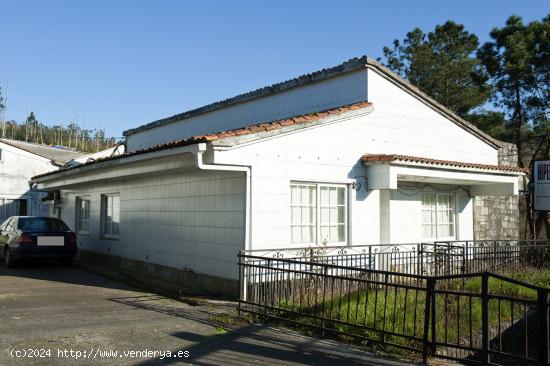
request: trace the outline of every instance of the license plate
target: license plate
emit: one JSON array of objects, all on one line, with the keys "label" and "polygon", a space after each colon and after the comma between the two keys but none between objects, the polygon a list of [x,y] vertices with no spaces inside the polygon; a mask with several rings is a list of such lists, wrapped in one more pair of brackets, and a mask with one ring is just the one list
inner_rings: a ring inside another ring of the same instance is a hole
[{"label": "license plate", "polygon": [[37,245],[40,246],[64,246],[64,236],[38,236],[37,239]]}]

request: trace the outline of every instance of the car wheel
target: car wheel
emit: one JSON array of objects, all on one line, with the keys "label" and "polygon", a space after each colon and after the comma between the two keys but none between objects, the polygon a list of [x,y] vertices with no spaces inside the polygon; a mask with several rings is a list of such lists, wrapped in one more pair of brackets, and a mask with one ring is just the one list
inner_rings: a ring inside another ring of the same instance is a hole
[{"label": "car wheel", "polygon": [[62,266],[71,266],[73,262],[73,258],[64,258],[66,259],[62,259],[61,262]]},{"label": "car wheel", "polygon": [[4,262],[6,267],[9,268],[13,268],[14,266],[14,261],[10,253],[9,248],[5,248],[4,255]]}]

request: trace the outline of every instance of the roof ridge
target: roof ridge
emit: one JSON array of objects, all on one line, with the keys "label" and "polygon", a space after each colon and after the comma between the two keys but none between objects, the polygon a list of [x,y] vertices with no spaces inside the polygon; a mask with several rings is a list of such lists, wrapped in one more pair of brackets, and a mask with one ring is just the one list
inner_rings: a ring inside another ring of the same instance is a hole
[{"label": "roof ridge", "polygon": [[369,59],[366,55],[349,59],[338,65],[326,68],[309,73],[303,74],[299,76],[250,91],[196,108],[164,118],[159,119],[124,131],[122,136],[126,136],[162,125],[191,117],[216,110],[233,105],[287,90],[300,86],[319,81],[347,72],[358,70],[364,67]]}]

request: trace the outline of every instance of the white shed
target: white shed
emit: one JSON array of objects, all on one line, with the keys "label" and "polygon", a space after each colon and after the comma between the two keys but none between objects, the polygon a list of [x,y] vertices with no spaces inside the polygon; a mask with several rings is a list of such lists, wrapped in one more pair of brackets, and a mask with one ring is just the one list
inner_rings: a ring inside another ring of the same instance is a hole
[{"label": "white shed", "polygon": [[499,150],[502,144],[452,113],[375,61],[363,56],[340,65],[157,121],[126,132],[126,154],[34,177],[39,189],[60,191],[61,217],[79,233],[81,252],[89,259],[183,284],[226,293],[235,293],[238,274],[236,259],[239,250],[327,245],[358,245],[384,243],[406,243],[446,239],[469,240],[474,238],[474,201],[476,196],[513,196],[518,194],[518,178],[526,174],[523,169],[499,164]]},{"label": "white shed", "polygon": [[64,164],[71,159],[84,156],[80,153],[62,148],[54,148],[37,144],[2,138],[0,142],[0,223],[6,218],[15,215],[48,215],[48,206],[41,202],[46,193],[30,189],[29,182],[32,176],[57,170]]}]

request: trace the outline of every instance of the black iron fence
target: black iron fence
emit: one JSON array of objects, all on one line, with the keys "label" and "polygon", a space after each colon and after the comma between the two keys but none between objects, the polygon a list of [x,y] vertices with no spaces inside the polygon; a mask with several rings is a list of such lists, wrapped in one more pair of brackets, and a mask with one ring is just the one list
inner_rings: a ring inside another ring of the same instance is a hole
[{"label": "black iron fence", "polygon": [[482,364],[548,364],[548,338],[549,290],[488,272],[490,270],[506,272],[526,265],[545,267],[548,255],[548,243],[488,241],[484,242],[447,242],[389,247],[374,246],[307,249],[302,252],[280,250],[255,254],[248,252],[239,254],[241,290],[239,310],[316,328],[323,332],[331,332],[421,353],[423,357],[434,356]]},{"label": "black iron fence", "polygon": [[295,259],[302,261],[331,264],[340,266],[379,270],[400,273],[436,276],[490,271],[499,273],[516,268],[550,266],[550,241],[516,240],[478,240],[476,241],[443,241],[427,243],[378,244],[372,245],[299,247],[293,248],[246,250],[244,254],[266,258]]}]

